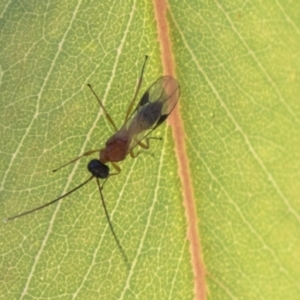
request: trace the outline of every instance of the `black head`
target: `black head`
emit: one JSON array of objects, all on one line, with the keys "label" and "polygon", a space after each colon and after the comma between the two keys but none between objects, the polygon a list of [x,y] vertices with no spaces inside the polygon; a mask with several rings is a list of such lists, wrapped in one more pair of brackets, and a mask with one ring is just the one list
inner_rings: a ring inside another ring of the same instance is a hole
[{"label": "black head", "polygon": [[109,175],[109,167],[101,162],[101,161],[97,159],[94,159],[89,162],[87,167],[89,171],[94,177],[104,179],[108,177]]}]

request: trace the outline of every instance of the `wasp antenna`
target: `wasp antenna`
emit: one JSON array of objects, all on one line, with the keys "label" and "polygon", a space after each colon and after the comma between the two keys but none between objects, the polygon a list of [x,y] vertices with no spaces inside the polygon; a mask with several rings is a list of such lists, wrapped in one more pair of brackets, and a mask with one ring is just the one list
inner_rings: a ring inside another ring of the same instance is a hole
[{"label": "wasp antenna", "polygon": [[77,190],[79,189],[90,181],[94,176],[91,176],[90,178],[76,187],[65,194],[43,205],[35,208],[31,210],[23,212],[23,213],[10,217],[6,218],[5,221],[6,222],[29,214],[42,209],[56,202],[57,202],[63,198],[71,194]]},{"label": "wasp antenna", "polygon": [[111,231],[114,237],[116,243],[123,258],[128,270],[130,270],[130,264],[127,256],[116,234],[110,219],[106,206],[102,192],[102,188],[100,185],[99,180],[100,179],[96,178],[97,183],[101,199],[102,205],[104,209],[107,220]]}]

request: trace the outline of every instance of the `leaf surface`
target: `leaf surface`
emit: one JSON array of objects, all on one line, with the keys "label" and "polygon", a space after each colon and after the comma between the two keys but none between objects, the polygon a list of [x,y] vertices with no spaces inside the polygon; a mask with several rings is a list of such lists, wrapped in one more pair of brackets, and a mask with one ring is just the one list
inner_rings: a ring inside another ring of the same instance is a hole
[{"label": "leaf surface", "polygon": [[[299,238],[300,208],[299,204],[300,118],[299,90],[300,6],[295,0],[285,4],[277,1],[224,3],[216,1],[202,2],[197,1],[179,2],[169,2],[168,19],[177,79],[181,86],[180,113],[183,120],[187,157],[176,157],[176,147],[170,126],[163,125],[153,133],[163,141],[152,140],[150,149],[141,153],[136,159],[127,159],[120,164],[122,173],[109,179],[103,191],[115,230],[133,268],[128,272],[108,227],[95,182],[90,183],[58,203],[35,213],[1,225],[0,254],[0,294],[3,299],[189,299],[194,298],[193,264],[186,232],[191,220],[184,210],[181,181],[177,166],[180,159],[187,158],[197,211],[199,236],[193,237],[200,240],[206,275],[207,299],[296,299],[299,294]],[[5,2],[0,5],[0,125],[2,141],[0,152],[0,202],[2,219],[41,205],[65,193],[88,178],[86,167],[89,156],[55,173],[51,171],[86,151],[101,148],[114,132],[86,84],[91,84],[118,126],[122,125],[128,104],[133,96],[145,53],[150,56],[140,94],[163,73],[153,4],[149,2],[66,2]]]}]

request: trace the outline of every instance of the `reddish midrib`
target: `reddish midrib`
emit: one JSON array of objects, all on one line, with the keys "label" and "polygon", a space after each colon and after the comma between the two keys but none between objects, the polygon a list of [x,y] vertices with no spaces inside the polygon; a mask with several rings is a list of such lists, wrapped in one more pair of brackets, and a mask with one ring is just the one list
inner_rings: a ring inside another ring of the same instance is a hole
[{"label": "reddish midrib", "polygon": [[[195,299],[206,299],[206,290],[204,265],[202,261],[202,255],[200,241],[200,237],[198,231],[196,208],[196,201],[194,196],[188,157],[186,150],[185,139],[185,133],[182,119],[181,118],[179,106],[183,106],[184,99],[180,99],[179,103],[168,119],[172,128],[175,145],[175,149],[178,163],[178,174],[181,180],[183,195],[183,202],[185,209],[188,226],[187,231],[187,236],[190,242],[191,263],[192,265],[194,276],[194,283]],[[169,75],[175,78],[175,63],[173,58],[167,18],[168,3],[164,0],[153,0],[157,25],[158,37],[161,47],[162,59],[164,70],[164,75]]]}]

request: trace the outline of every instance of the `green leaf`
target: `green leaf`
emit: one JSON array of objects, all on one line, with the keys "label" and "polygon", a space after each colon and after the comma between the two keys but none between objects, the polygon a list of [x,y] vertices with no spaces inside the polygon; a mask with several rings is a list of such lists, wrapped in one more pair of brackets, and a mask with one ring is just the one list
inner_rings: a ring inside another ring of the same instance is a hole
[{"label": "green leaf", "polygon": [[[127,159],[120,164],[121,174],[110,178],[105,185],[103,192],[113,225],[132,266],[128,271],[107,224],[96,185],[93,181],[58,203],[39,211],[1,225],[0,254],[0,299],[191,299],[198,297],[197,286],[206,286],[208,299],[297,299],[299,294],[299,224],[300,218],[299,195],[300,128],[299,81],[299,4],[295,0],[288,3],[271,1],[255,2],[169,2],[168,18],[176,75],[181,87],[179,112],[183,122],[185,137],[172,136],[172,127],[164,125],[154,132],[163,142],[152,140],[150,149],[141,153],[136,159]],[[0,4],[0,99],[1,109],[0,202],[2,219],[42,205],[74,188],[89,177],[86,167],[89,156],[56,172],[51,171],[86,151],[103,147],[113,130],[86,84],[91,84],[118,126],[123,122],[128,104],[133,96],[145,54],[150,56],[140,94],[163,73],[154,6],[156,2],[87,2],[12,2]],[[206,282],[194,282],[195,261],[190,249],[195,241],[201,241],[201,254]],[[199,236],[187,236],[192,221],[183,204],[195,203]],[[191,181],[194,198],[184,200],[183,174]],[[177,153],[179,137],[185,142],[186,153]],[[181,160],[187,161],[188,169],[178,175]]]}]

